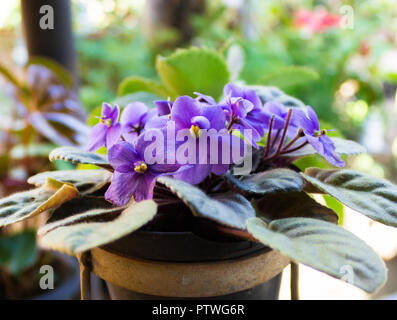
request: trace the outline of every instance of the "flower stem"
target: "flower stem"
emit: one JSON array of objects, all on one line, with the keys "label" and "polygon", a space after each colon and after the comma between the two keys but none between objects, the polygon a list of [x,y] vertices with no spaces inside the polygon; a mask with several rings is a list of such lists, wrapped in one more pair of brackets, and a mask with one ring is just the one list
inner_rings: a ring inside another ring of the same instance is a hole
[{"label": "flower stem", "polygon": [[302,128],[299,128],[297,135],[283,148],[283,151],[285,151],[295,142],[301,137],[303,132]]},{"label": "flower stem", "polygon": [[274,114],[271,118],[269,126],[268,134],[267,138],[266,149],[264,156],[265,157],[267,157],[269,153],[270,150],[271,140],[272,129],[275,117]]}]

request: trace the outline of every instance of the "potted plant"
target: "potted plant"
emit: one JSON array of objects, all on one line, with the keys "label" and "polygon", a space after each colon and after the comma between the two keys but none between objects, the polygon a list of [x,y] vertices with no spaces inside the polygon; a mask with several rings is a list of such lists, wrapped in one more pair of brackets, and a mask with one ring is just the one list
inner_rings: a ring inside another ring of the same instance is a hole
[{"label": "potted plant", "polygon": [[[119,107],[104,103],[97,124],[92,128],[86,150],[70,147],[61,147],[51,152],[49,160],[61,160],[93,165],[101,169],[44,172],[30,178],[28,182],[35,185],[36,189],[12,195],[0,201],[0,225],[6,225],[50,211],[53,215],[39,231],[43,244],[53,249],[77,256],[80,262],[82,298],[89,298],[89,275],[91,271],[107,282],[112,299],[193,298],[277,299],[282,269],[292,262],[292,274],[297,275],[297,261],[370,292],[377,290],[386,281],[386,271],[383,261],[361,240],[337,224],[338,216],[333,210],[318,203],[310,195],[314,193],[328,194],[347,206],[377,221],[393,226],[397,225],[397,187],[389,182],[347,169],[341,155],[353,155],[366,151],[354,141],[328,137],[329,130],[321,129],[314,109],[272,87],[252,87],[223,82],[228,81],[228,71],[217,53],[204,49],[185,49],[167,58],[159,57],[157,65],[163,84],[133,77],[122,84],[120,93],[148,90],[172,99],[155,101],[156,108],[150,109],[142,102],[132,101],[120,112]],[[303,172],[294,165],[295,160],[314,154],[320,155],[338,169],[309,168]],[[94,152],[104,146],[107,150],[107,156]],[[293,298],[297,297],[296,282],[293,282]],[[199,93],[193,94],[196,89],[217,98]],[[224,92],[218,100],[219,90]]]}]

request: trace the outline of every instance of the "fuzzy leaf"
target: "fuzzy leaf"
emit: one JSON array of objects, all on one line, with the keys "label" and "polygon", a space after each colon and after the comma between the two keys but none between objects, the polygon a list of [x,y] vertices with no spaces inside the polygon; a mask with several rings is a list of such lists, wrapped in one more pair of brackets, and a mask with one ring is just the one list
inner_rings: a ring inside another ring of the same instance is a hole
[{"label": "fuzzy leaf", "polygon": [[216,98],[220,97],[224,86],[229,80],[229,74],[226,62],[222,56],[215,51],[203,48],[191,48],[187,49],[180,49],[168,57],[158,56],[156,60],[156,68],[159,75],[166,87],[177,95],[188,95],[192,96],[195,92],[199,92],[203,94],[210,95]]},{"label": "fuzzy leaf", "polygon": [[86,151],[73,147],[61,147],[52,151],[49,156],[50,161],[59,160],[69,161],[73,163],[87,164],[91,164],[108,169],[112,169],[106,157],[100,154]]},{"label": "fuzzy leaf", "polygon": [[309,218],[291,218],[275,220],[268,225],[258,218],[252,218],[247,221],[248,231],[262,243],[270,247],[279,251],[294,260],[326,273],[336,278],[341,279],[368,292],[373,292],[378,288],[383,285],[386,279],[386,269],[384,263],[370,247],[366,245],[363,241],[351,233],[338,226],[331,223]]},{"label": "fuzzy leaf", "polygon": [[160,177],[158,181],[166,186],[182,200],[191,210],[195,216],[206,218],[227,226],[230,227],[244,230],[246,226],[245,220],[255,216],[255,212],[249,201],[239,194],[235,193],[229,193],[213,196],[209,196],[197,187],[183,181],[174,179],[167,177]]},{"label": "fuzzy leaf", "polygon": [[43,235],[61,226],[67,226],[83,222],[101,222],[110,221],[116,218],[127,207],[116,207],[102,197],[85,196],[76,198],[64,204],[54,211],[51,217],[44,226],[39,229],[38,234]]},{"label": "fuzzy leaf", "polygon": [[228,172],[225,176],[232,185],[241,191],[248,194],[254,194],[263,195],[272,193],[285,192],[298,191],[302,190],[303,184],[303,180],[299,174],[292,170],[286,169],[274,169],[267,171],[242,177],[239,179]]},{"label": "fuzzy leaf", "polygon": [[261,214],[261,216],[267,220],[273,220],[285,218],[300,217],[304,217],[318,219],[328,221],[334,223],[338,223],[338,215],[332,210],[320,204],[314,200],[304,192],[289,192],[287,193],[278,193],[266,195],[257,201],[257,206]]},{"label": "fuzzy leaf", "polygon": [[57,208],[62,204],[78,196],[78,190],[72,185],[62,183],[53,179],[49,178],[45,184],[39,188],[23,192],[13,194],[0,200],[0,227],[14,223],[34,216],[48,210],[53,210]]},{"label": "fuzzy leaf", "polygon": [[36,186],[36,187],[41,186],[46,182],[48,177],[52,178],[59,181],[66,183],[71,183],[78,189],[80,193],[85,194],[89,194],[94,192],[100,189],[108,183],[110,183],[112,174],[106,170],[65,170],[61,171],[49,171],[37,174],[29,178],[27,182]]},{"label": "fuzzy leaf", "polygon": [[78,223],[67,226],[61,226],[56,228],[44,235],[41,241],[43,245],[55,250],[72,255],[89,250],[95,247],[101,246],[116,240],[128,234],[137,230],[150,221],[155,215],[157,211],[157,206],[155,202],[151,200],[147,200],[132,204],[120,213],[118,217],[111,221],[101,222],[86,222]]},{"label": "fuzzy leaf", "polygon": [[345,205],[359,212],[376,221],[392,226],[397,227],[397,187],[391,183],[385,180],[373,177],[363,173],[350,170],[322,170],[315,168],[308,168],[302,176],[311,184],[322,191],[330,195]]},{"label": "fuzzy leaf", "polygon": [[132,93],[141,92],[148,92],[157,95],[166,99],[171,95],[166,88],[161,84],[153,80],[152,80],[137,76],[131,76],[124,79],[120,84],[118,88],[118,93],[121,97]]}]

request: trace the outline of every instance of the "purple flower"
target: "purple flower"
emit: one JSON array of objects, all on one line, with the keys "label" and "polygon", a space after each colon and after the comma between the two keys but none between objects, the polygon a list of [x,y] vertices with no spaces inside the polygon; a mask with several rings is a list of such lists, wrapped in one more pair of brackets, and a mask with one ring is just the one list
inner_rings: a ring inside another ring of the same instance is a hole
[{"label": "purple flower", "polygon": [[[136,201],[153,198],[153,192],[156,180],[160,176],[175,173],[181,166],[177,164],[166,164],[167,157],[165,148],[160,147],[157,151],[162,154],[158,154],[163,160],[163,164],[156,162],[152,164],[145,160],[146,152],[149,145],[157,142],[149,141],[145,141],[145,134],[149,133],[148,131],[140,135],[133,145],[127,142],[120,142],[111,147],[108,153],[109,162],[115,170],[113,174],[111,184],[105,194],[105,199],[116,205],[121,206],[127,204],[133,196]],[[155,157],[158,155],[154,153],[151,156]]]},{"label": "purple flower", "polygon": [[158,100],[153,102],[156,106],[158,111],[158,116],[170,115],[168,114],[170,114],[173,103],[171,101],[167,100]]},{"label": "purple flower", "polygon": [[132,142],[137,138],[144,129],[147,122],[153,117],[157,114],[155,109],[149,111],[145,104],[141,102],[132,102],[127,105],[123,111],[120,118],[121,128],[122,135],[127,141]]},{"label": "purple flower", "polygon": [[[232,146],[238,144],[238,148],[240,148],[241,139],[228,133],[226,129],[226,119],[225,114],[221,106],[204,104],[188,96],[181,96],[174,103],[171,112],[171,120],[175,122],[175,127],[176,131],[188,129],[193,140],[188,138],[185,142],[194,144],[193,148],[196,150],[196,157],[194,163],[189,163],[191,167],[173,176],[177,178],[193,184],[197,184],[203,181],[211,172],[218,175],[226,172],[231,164],[232,157],[229,155],[228,159],[222,159],[222,150],[228,150],[231,154]],[[210,144],[210,140],[217,141],[217,156],[211,152],[211,148]],[[200,152],[200,142],[204,141],[204,146],[206,146],[206,152]],[[206,138],[202,137],[205,131]]]},{"label": "purple flower", "polygon": [[120,138],[121,134],[121,126],[118,121],[119,113],[119,108],[116,104],[112,110],[110,105],[103,102],[102,113],[101,117],[97,117],[100,119],[98,124],[94,126],[91,130],[89,138],[89,142],[86,148],[90,151],[96,151],[104,145],[108,149],[118,142]]},{"label": "purple flower", "polygon": [[318,118],[314,110],[308,105],[308,113],[307,117],[302,117],[300,121],[301,125],[304,135],[304,139],[315,149],[317,153],[324,157],[328,162],[334,166],[343,167],[345,164],[338,153],[337,154],[335,150],[335,146],[333,142],[327,135],[327,130],[320,130],[320,126]]},{"label": "purple flower", "polygon": [[289,112],[291,109],[292,111],[286,135],[289,138],[294,138],[298,132],[302,122],[302,118],[306,118],[306,113],[302,110],[298,108],[289,108],[280,103],[273,101],[265,103],[264,108],[265,112],[274,116],[278,123],[273,126],[274,129],[279,129],[283,128]]},{"label": "purple flower", "polygon": [[[245,129],[250,129],[252,132],[252,144],[256,147],[256,142],[260,140],[264,135],[266,129],[268,129],[272,115],[264,109],[260,100],[254,90],[245,88],[238,87],[237,85],[231,84],[227,84],[224,88],[225,105],[222,107],[225,109],[230,128],[239,130],[246,138]],[[276,117],[272,126],[277,129],[283,127],[283,121]]]}]

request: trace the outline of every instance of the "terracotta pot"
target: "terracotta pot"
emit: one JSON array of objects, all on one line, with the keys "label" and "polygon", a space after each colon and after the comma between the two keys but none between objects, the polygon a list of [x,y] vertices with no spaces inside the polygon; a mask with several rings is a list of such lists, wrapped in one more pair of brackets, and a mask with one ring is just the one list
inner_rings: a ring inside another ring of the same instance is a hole
[{"label": "terracotta pot", "polygon": [[128,236],[103,247],[92,249],[85,264],[89,266],[89,270],[106,281],[112,299],[262,299],[278,299],[282,270],[291,262],[287,257],[260,244],[248,241],[218,242],[202,238],[190,232],[145,232],[132,233]]}]

